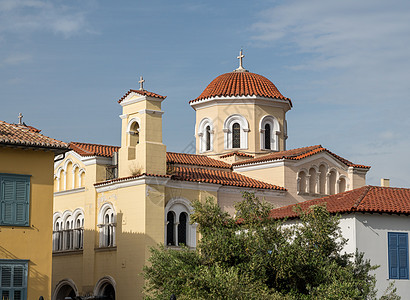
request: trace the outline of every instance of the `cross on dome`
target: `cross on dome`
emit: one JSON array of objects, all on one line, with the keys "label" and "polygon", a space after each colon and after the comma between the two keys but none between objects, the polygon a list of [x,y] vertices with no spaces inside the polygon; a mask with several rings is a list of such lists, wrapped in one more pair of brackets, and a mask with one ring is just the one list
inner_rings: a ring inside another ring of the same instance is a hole
[{"label": "cross on dome", "polygon": [[244,68],[243,67],[243,59],[245,56],[244,54],[243,56],[243,52],[242,47],[239,54],[240,55],[236,57],[239,59],[239,67],[233,71],[242,72],[247,72],[249,71]]},{"label": "cross on dome", "polygon": [[143,76],[140,76],[140,80],[138,81],[140,85],[139,91],[140,90],[144,90],[143,85],[143,84],[145,81],[143,78]]}]

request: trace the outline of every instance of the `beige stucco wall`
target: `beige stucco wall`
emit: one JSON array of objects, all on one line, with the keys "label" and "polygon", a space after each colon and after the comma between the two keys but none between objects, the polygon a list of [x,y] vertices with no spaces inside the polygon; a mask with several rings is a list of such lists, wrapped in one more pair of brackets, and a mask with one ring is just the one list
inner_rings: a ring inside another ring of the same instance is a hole
[{"label": "beige stucco wall", "polygon": [[38,151],[27,149],[17,149],[0,147],[0,173],[4,173],[26,175],[31,175],[30,182],[30,193],[29,226],[25,227],[9,226],[0,226],[0,259],[16,259],[29,260],[28,265],[28,278],[27,299],[37,299],[42,296],[46,299],[50,299],[51,295],[51,279],[52,223],[53,167],[53,162],[54,156],[53,152]]},{"label": "beige stucco wall", "polygon": [[[134,175],[138,173],[159,174],[165,174],[166,168],[166,148],[162,141],[162,120],[161,101],[155,98],[144,97],[137,94],[129,98],[126,102],[122,102],[123,113],[122,116],[121,147],[119,151],[119,177],[124,177]],[[127,131],[129,123],[134,117],[140,120],[139,129],[139,143],[135,146],[130,146],[130,135]],[[130,101],[138,101],[134,103],[126,104]]]}]

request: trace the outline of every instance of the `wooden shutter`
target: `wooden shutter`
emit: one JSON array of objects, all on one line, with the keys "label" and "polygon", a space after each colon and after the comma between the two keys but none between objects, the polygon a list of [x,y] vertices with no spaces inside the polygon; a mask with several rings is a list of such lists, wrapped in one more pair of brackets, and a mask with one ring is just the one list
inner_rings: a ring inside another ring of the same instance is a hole
[{"label": "wooden shutter", "polygon": [[388,235],[388,251],[389,271],[389,279],[399,279],[398,268],[397,246],[397,242],[398,236],[397,238],[397,233],[393,233],[389,232]]},{"label": "wooden shutter", "polygon": [[408,241],[408,234],[406,233],[398,233],[398,259],[399,271],[398,269],[399,275],[399,279],[409,279],[409,262]]},{"label": "wooden shutter", "polygon": [[1,220],[0,224],[6,225],[27,226],[29,225],[29,207],[30,185],[30,176],[19,175],[13,176],[15,175],[5,176],[4,175],[0,177],[1,181]]},{"label": "wooden shutter", "polygon": [[409,262],[408,239],[408,233],[393,233],[389,232],[388,235],[388,248],[389,270],[389,279],[409,279]]}]

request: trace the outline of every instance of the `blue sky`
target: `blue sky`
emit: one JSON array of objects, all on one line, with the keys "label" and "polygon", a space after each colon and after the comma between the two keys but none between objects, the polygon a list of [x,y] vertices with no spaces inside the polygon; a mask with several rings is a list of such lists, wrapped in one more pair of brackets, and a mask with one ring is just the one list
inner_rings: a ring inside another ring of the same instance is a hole
[{"label": "blue sky", "polygon": [[146,89],[167,96],[163,104],[164,116],[163,129],[164,141],[169,151],[182,151],[189,148],[194,138],[195,113],[187,102],[197,97],[212,79],[237,67],[237,52],[244,47],[244,68],[269,78],[284,95],[292,99],[294,107],[287,115],[289,136],[288,149],[318,144],[354,162],[372,166],[367,178],[369,184],[379,185],[382,177],[391,179],[391,186],[410,187],[410,117],[410,1],[349,0],[339,1],[167,1],[161,0],[139,1],[84,1],[0,0],[0,90],[1,108],[0,119],[9,122],[17,122],[17,113],[22,112],[26,123],[43,130],[46,135],[63,140],[119,145],[121,107],[116,101],[131,88],[138,88],[139,76],[144,75]]}]

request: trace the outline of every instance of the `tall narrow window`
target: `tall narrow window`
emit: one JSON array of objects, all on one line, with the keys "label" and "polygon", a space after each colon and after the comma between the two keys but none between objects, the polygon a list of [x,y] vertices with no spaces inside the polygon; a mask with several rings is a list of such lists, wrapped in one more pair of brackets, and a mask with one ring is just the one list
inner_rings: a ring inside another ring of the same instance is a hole
[{"label": "tall narrow window", "polygon": [[187,243],[187,222],[188,218],[187,213],[183,212],[182,212],[179,217],[178,232],[178,245],[184,244],[185,246]]},{"label": "tall narrow window", "polygon": [[130,137],[130,146],[136,146],[138,143],[139,145],[139,129],[140,131],[139,124],[136,122],[134,122],[130,127],[129,131]]},{"label": "tall narrow window", "polygon": [[116,247],[116,238],[115,234],[116,230],[115,216],[116,216],[114,209],[111,204],[105,203],[101,209],[99,214],[98,221],[99,222],[98,226],[100,229],[100,247]]},{"label": "tall narrow window", "polygon": [[207,126],[205,132],[206,130],[206,151],[209,151],[211,148],[211,130],[210,126]]},{"label": "tall narrow window", "polygon": [[409,279],[409,254],[408,233],[404,233],[388,232],[388,251],[389,273],[389,279]]},{"label": "tall narrow window", "polygon": [[232,148],[240,148],[240,125],[238,123],[234,123],[232,127]]},{"label": "tall narrow window", "polygon": [[271,149],[271,128],[270,124],[265,124],[265,136],[264,134],[265,142],[265,149]]},{"label": "tall narrow window", "polygon": [[174,234],[174,222],[175,224],[174,217],[175,219],[174,214],[171,210],[167,214],[167,244],[168,246],[172,246],[175,245]]}]

